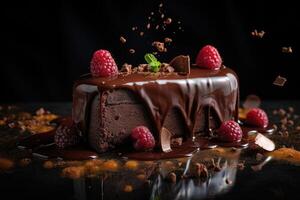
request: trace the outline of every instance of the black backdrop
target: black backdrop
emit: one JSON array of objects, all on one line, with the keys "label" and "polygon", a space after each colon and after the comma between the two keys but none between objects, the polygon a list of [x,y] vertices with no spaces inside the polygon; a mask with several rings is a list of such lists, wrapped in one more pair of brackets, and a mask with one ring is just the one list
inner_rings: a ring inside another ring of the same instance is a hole
[{"label": "black backdrop", "polygon": [[[5,34],[1,38],[2,55],[0,73],[1,96],[0,102],[57,101],[71,101],[73,81],[83,73],[87,73],[91,56],[94,51],[101,48],[110,50],[120,66],[123,62],[140,63],[145,53],[150,51],[150,45],[153,40],[160,40],[166,36],[171,36],[174,41],[166,55],[161,57],[161,61],[166,61],[178,54],[189,54],[193,61],[200,47],[206,44],[212,44],[218,48],[223,58],[225,65],[234,69],[240,77],[241,93],[242,98],[249,94],[255,93],[265,99],[300,99],[300,93],[298,81],[299,55],[299,25],[300,13],[296,1],[235,1],[163,0],[164,4],[165,15],[171,17],[174,22],[181,21],[181,25],[174,23],[167,32],[159,31],[145,31],[144,37],[140,37],[130,29],[133,25],[141,29],[145,29],[150,11],[158,11],[159,0],[129,0],[125,1],[109,0],[96,0],[98,1],[58,2],[53,1],[25,2],[12,2],[2,7],[4,15],[1,32]],[[274,86],[272,82],[278,74],[288,78],[287,84],[283,87]],[[253,38],[250,33],[255,29],[266,31],[264,38],[260,39]],[[288,54],[281,53],[281,46],[292,46],[294,53]],[[120,45],[119,38],[122,34],[129,40],[125,45]],[[128,49],[132,47],[137,51],[134,55],[128,54]],[[181,26],[184,31],[177,30]],[[173,31],[177,31],[174,36]]]}]

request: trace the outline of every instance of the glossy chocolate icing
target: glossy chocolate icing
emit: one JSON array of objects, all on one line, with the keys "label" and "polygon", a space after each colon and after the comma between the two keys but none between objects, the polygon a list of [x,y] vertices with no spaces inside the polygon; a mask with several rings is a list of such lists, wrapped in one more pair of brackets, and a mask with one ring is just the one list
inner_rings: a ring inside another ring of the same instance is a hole
[{"label": "glossy chocolate icing", "polygon": [[[201,131],[206,131],[210,128],[223,121],[232,119],[237,120],[238,116],[239,92],[237,76],[230,68],[223,67],[219,70],[208,70],[195,67],[191,69],[189,74],[184,75],[180,75],[176,73],[152,73],[148,72],[127,74],[126,73],[120,74],[116,77],[106,78],[100,78],[92,77],[88,75],[75,82],[73,95],[73,119],[78,125],[83,134],[89,141],[94,149],[99,152],[103,152],[123,142],[128,136],[128,131],[122,135],[122,133],[116,136],[111,133],[105,133],[104,120],[104,115],[108,100],[112,92],[120,90],[127,91],[140,101],[151,122],[150,127],[158,144],[160,144],[159,137],[160,130],[165,126],[166,119],[170,111],[175,108],[181,116],[182,123],[186,129],[182,136],[185,142],[188,138],[193,138]],[[108,134],[113,138],[112,145],[104,143],[99,144],[93,140],[104,140]],[[90,120],[93,112],[98,114],[98,120],[94,117]],[[204,122],[205,130],[199,128],[200,124]],[[96,128],[91,131],[90,127],[95,125],[97,124]],[[94,98],[99,98],[96,102]],[[92,136],[97,134],[97,138]],[[118,126],[119,122],[114,125]],[[120,140],[116,139],[121,136]]]}]

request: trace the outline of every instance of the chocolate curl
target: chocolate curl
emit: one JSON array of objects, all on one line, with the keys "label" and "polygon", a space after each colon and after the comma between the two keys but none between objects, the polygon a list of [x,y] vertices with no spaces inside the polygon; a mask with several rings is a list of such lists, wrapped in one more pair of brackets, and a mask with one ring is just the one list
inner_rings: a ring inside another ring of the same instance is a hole
[{"label": "chocolate curl", "polygon": [[160,134],[160,140],[162,151],[166,153],[172,151],[171,146],[171,141],[172,133],[167,129],[163,127],[162,128]]}]

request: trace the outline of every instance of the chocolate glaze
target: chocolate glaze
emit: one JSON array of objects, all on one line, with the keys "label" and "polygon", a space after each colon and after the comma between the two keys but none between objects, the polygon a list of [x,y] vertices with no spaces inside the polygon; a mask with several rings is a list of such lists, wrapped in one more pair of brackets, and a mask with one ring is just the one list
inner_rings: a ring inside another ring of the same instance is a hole
[{"label": "chocolate glaze", "polygon": [[[184,139],[192,138],[197,135],[197,128],[204,118],[206,122],[205,129],[212,127],[210,117],[213,114],[215,118],[214,123],[219,123],[223,121],[232,119],[237,120],[238,114],[239,94],[238,83],[236,75],[231,69],[224,67],[216,71],[197,68],[192,68],[189,75],[179,75],[176,73],[157,73],[155,74],[147,73],[120,74],[116,77],[106,78],[98,78],[87,76],[77,81],[74,86],[73,107],[73,119],[79,126],[84,135],[98,134],[97,131],[89,132],[89,127],[94,123],[100,124],[99,132],[104,131],[106,127],[100,126],[104,123],[102,114],[106,108],[107,94],[113,90],[125,90],[129,91],[142,102],[150,116],[154,136],[159,144],[159,133],[165,122],[169,112],[175,107],[183,118],[182,122],[187,130],[184,134]],[[97,151],[102,152],[109,149],[109,145],[95,145],[92,141],[92,145]],[[91,112],[96,110],[100,113],[98,121],[90,121]],[[95,97],[99,97],[99,103],[97,107],[91,106]],[[128,134],[122,137],[128,137]],[[106,135],[102,134],[101,138]]]}]

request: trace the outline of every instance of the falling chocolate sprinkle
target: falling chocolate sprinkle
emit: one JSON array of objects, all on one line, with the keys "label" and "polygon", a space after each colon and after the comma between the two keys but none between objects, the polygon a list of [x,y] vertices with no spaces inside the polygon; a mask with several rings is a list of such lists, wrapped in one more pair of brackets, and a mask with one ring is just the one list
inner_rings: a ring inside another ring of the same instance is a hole
[{"label": "falling chocolate sprinkle", "polygon": [[189,74],[190,72],[190,57],[188,56],[187,56],[182,55],[178,56],[171,60],[169,64],[175,69],[175,72],[177,72],[181,74]]},{"label": "falling chocolate sprinkle", "polygon": [[172,23],[172,19],[171,18],[167,18],[164,22],[164,24],[167,24],[168,25]]},{"label": "falling chocolate sprinkle", "polygon": [[163,7],[163,3],[160,3],[159,6],[160,8]]},{"label": "falling chocolate sprinkle", "polygon": [[248,95],[246,98],[245,102],[243,104],[243,108],[247,109],[256,108],[260,107],[261,101],[259,97],[255,95]]},{"label": "falling chocolate sprinkle", "polygon": [[181,24],[181,22],[179,21],[176,23]]},{"label": "falling chocolate sprinkle", "polygon": [[158,30],[159,29],[159,25],[156,25],[155,29]]},{"label": "falling chocolate sprinkle", "polygon": [[282,47],[282,52],[285,53],[293,53],[292,48],[293,47],[288,46],[290,47]]},{"label": "falling chocolate sprinkle", "polygon": [[164,18],[165,15],[163,14],[161,14],[161,18]]},{"label": "falling chocolate sprinkle", "polygon": [[274,85],[281,86],[281,87],[284,86],[285,82],[286,84],[287,79],[283,77],[282,78],[279,74],[279,76],[277,76],[273,83]]},{"label": "falling chocolate sprinkle", "polygon": [[126,39],[122,36],[120,38],[121,43],[124,43],[122,44],[126,43]]},{"label": "falling chocolate sprinkle", "polygon": [[172,41],[172,39],[167,37],[164,39],[165,44],[166,43],[171,43]]},{"label": "falling chocolate sprinkle", "polygon": [[134,54],[135,52],[135,50],[133,49],[129,49],[129,53]]},{"label": "falling chocolate sprinkle", "polygon": [[170,131],[164,127],[163,126],[161,130],[160,137],[161,147],[163,152],[168,152],[172,151],[171,146],[171,139],[172,135]]},{"label": "falling chocolate sprinkle", "polygon": [[152,15],[154,15],[154,12],[149,13]]},{"label": "falling chocolate sprinkle", "polygon": [[149,22],[146,27],[148,29],[150,29],[151,26]]},{"label": "falling chocolate sprinkle", "polygon": [[259,32],[255,29],[255,30],[251,32],[251,35],[255,37],[262,38],[263,38],[263,37],[265,33],[265,31],[263,31],[263,30]]},{"label": "falling chocolate sprinkle", "polygon": [[148,20],[152,19],[151,18],[151,16],[148,16]]},{"label": "falling chocolate sprinkle", "polygon": [[144,34],[144,32],[140,32],[140,36],[143,36]]}]

